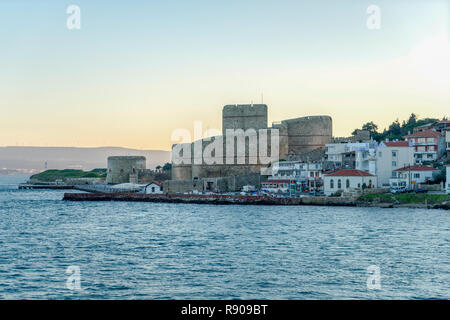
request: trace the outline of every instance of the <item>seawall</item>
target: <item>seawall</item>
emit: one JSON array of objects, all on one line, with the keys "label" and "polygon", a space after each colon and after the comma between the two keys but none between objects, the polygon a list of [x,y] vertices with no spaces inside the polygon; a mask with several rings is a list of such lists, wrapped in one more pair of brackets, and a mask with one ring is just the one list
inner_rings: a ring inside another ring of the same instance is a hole
[{"label": "seawall", "polygon": [[446,202],[438,204],[431,204],[409,203],[402,204],[398,203],[384,203],[382,202],[376,203],[358,200],[351,197],[319,197],[315,196],[311,197],[293,198],[277,198],[265,196],[222,195],[165,194],[120,193],[65,193],[63,200],[68,201],[115,201],[148,202],[179,203],[204,204],[229,205],[291,205],[334,206],[394,208],[429,209],[441,209],[450,210],[450,203]]},{"label": "seawall", "polygon": [[70,201],[122,201],[145,202],[187,203],[204,204],[228,204],[251,205],[316,205],[321,206],[325,205],[334,206],[356,206],[356,202],[353,198],[331,197],[314,197],[292,198],[276,198],[264,196],[223,195],[206,195],[164,194],[160,195],[133,193],[65,193],[63,200]]}]

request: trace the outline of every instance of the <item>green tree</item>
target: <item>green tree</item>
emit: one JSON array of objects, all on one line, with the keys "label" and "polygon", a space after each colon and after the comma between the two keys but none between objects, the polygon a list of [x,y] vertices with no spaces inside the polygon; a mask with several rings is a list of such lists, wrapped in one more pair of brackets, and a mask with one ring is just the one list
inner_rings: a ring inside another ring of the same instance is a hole
[{"label": "green tree", "polygon": [[393,136],[400,136],[401,134],[401,126],[398,119],[395,120],[389,127],[390,135]]},{"label": "green tree", "polygon": [[373,132],[377,132],[378,128],[378,126],[372,121],[371,121],[367,123],[362,126],[362,130],[366,130],[372,133]]},{"label": "green tree", "polygon": [[418,119],[416,114],[412,113],[411,114],[407,122],[407,125],[412,125],[416,124],[417,120]]}]

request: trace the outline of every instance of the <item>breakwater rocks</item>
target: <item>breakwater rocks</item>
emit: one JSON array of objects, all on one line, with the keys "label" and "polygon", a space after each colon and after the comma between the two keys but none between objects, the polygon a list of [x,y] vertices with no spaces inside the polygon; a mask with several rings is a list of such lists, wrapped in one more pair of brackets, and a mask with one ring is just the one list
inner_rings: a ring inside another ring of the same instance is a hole
[{"label": "breakwater rocks", "polygon": [[325,205],[334,206],[356,206],[356,202],[353,198],[333,197],[313,197],[291,198],[278,198],[263,196],[224,195],[202,195],[168,194],[159,195],[134,193],[65,193],[63,200],[70,201],[123,201],[146,202],[186,203],[205,204],[218,204],[222,205],[226,204],[253,205],[316,205],[321,206]]}]

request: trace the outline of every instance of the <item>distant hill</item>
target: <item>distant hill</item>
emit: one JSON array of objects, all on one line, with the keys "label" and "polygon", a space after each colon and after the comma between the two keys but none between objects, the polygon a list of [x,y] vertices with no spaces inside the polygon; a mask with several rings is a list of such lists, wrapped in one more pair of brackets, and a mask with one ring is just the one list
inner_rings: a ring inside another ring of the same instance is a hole
[{"label": "distant hill", "polygon": [[45,169],[45,161],[48,169],[70,169],[91,170],[97,168],[107,168],[107,156],[115,156],[130,155],[145,156],[147,160],[147,168],[153,169],[155,166],[163,164],[170,161],[170,151],[156,150],[141,150],[118,147],[79,148],[71,147],[20,147],[11,146],[7,147],[0,147],[0,169],[5,168],[12,170],[16,169],[39,170]]}]

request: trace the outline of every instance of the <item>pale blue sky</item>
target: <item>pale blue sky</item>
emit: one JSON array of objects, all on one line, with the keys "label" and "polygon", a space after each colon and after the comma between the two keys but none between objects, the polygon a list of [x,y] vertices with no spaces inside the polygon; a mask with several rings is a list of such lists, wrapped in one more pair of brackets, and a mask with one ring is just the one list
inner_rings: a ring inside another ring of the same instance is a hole
[{"label": "pale blue sky", "polygon": [[[220,110],[224,104],[259,102],[262,91],[269,106],[269,119],[273,121],[313,114],[328,114],[333,117],[335,135],[346,135],[364,122],[373,120],[383,127],[399,116],[401,120],[414,111],[422,116],[449,116],[448,77],[437,83],[426,80],[427,75],[434,79],[439,71],[439,64],[431,66],[437,70],[420,75],[420,67],[412,77],[408,58],[414,48],[419,47],[419,60],[433,60],[432,52],[422,54],[423,44],[437,36],[449,37],[449,0],[420,0],[262,1],[97,1],[93,0],[61,1],[1,0],[0,5],[0,108],[10,121],[0,128],[0,145],[73,145],[86,146],[115,145],[146,148],[171,148],[170,133],[178,127],[191,129],[193,120],[203,120],[205,127],[220,127]],[[73,3],[81,7],[81,30],[67,30],[65,9]],[[381,7],[381,30],[368,30],[366,9],[371,3]],[[81,132],[75,136],[62,129]]]}]

